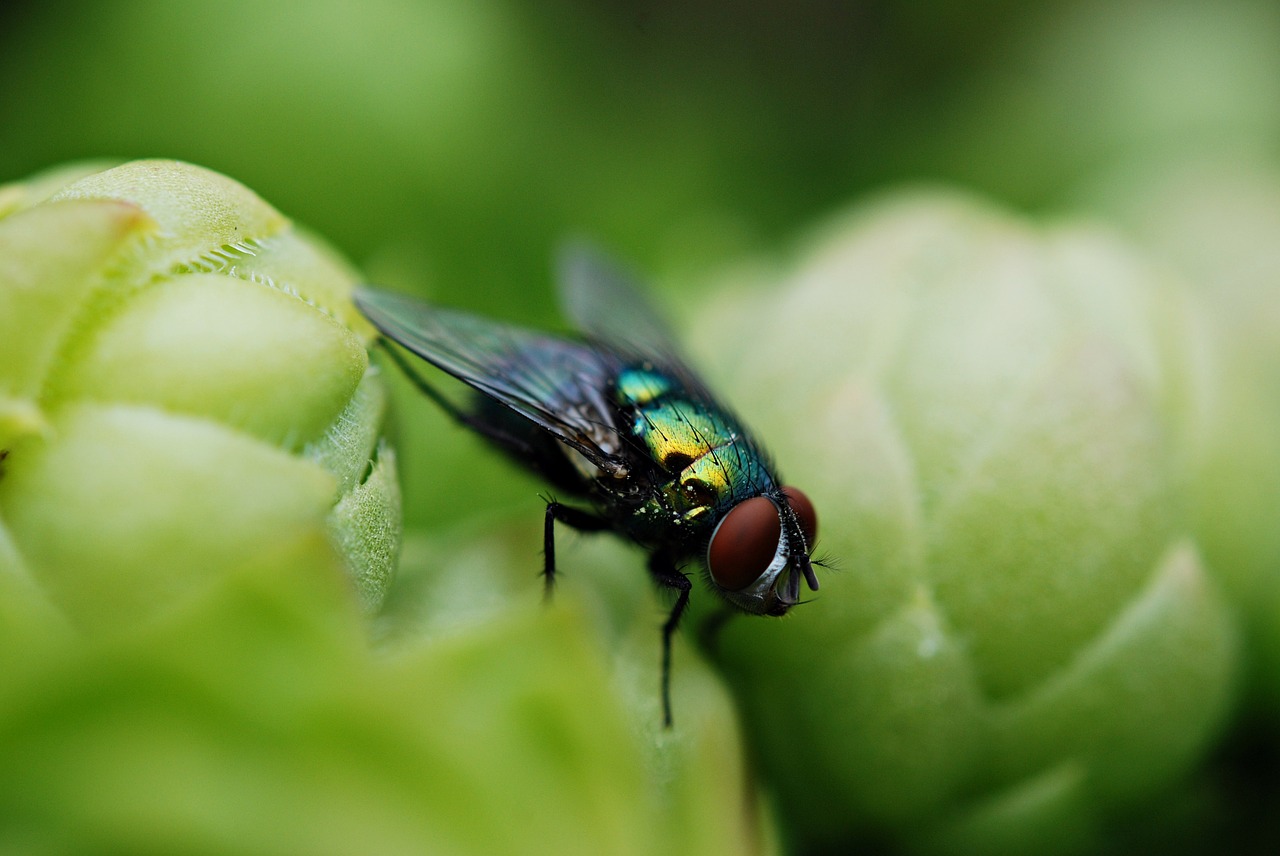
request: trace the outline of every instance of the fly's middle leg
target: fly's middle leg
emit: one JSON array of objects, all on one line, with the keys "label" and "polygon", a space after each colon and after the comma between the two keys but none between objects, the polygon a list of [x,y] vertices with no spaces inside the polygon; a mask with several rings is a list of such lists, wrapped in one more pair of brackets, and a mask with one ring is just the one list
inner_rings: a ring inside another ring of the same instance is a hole
[{"label": "fly's middle leg", "polygon": [[555,562],[554,523],[558,521],[580,531],[589,532],[610,529],[610,523],[604,518],[571,506],[564,505],[553,499],[548,499],[544,520],[544,597],[549,600],[553,592],[556,569]]},{"label": "fly's middle leg", "polygon": [[670,693],[671,653],[672,639],[689,600],[692,584],[687,575],[680,571],[670,556],[662,551],[650,556],[649,567],[650,573],[659,585],[677,592],[676,600],[662,629],[661,692],[665,727],[670,728],[673,722]]}]

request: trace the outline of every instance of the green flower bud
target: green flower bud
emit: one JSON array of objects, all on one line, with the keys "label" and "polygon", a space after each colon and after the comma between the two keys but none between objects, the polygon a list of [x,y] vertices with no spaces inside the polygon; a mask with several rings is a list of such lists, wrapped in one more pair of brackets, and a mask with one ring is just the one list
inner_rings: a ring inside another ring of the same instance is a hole
[{"label": "green flower bud", "polygon": [[1274,710],[1280,710],[1280,527],[1275,523],[1280,502],[1280,306],[1280,250],[1274,239],[1280,232],[1280,170],[1241,153],[1230,157],[1187,156],[1129,165],[1088,193],[1185,278],[1202,298],[1205,317],[1215,335],[1213,376],[1217,380],[1199,443],[1194,511],[1196,530],[1205,555],[1247,621],[1254,690]]},{"label": "green flower bud", "polygon": [[377,604],[391,576],[399,534],[398,493],[391,454],[379,441],[386,397],[364,351],[372,333],[347,300],[356,275],[347,265],[244,187],[210,171],[177,162],[141,161],[102,171],[73,167],[0,190],[0,564],[9,585],[24,592],[21,611],[42,600],[76,627],[93,631],[128,627],[163,610],[300,533],[329,531],[368,605]]},{"label": "green flower bud", "polygon": [[830,226],[783,290],[705,310],[734,336],[709,357],[725,376],[749,379],[730,395],[772,447],[787,476],[815,502],[820,522],[818,553],[834,556],[838,568],[821,574],[823,589],[785,621],[738,621],[725,630],[719,648],[794,837],[825,845],[874,830],[930,851],[1085,845],[1108,821],[1167,786],[1203,752],[1230,706],[1236,657],[1234,626],[1190,536],[1185,466],[1201,407],[1199,333],[1187,302],[1113,237],[1081,226],[1039,231],[971,201],[939,195],[909,195],[882,201]]}]

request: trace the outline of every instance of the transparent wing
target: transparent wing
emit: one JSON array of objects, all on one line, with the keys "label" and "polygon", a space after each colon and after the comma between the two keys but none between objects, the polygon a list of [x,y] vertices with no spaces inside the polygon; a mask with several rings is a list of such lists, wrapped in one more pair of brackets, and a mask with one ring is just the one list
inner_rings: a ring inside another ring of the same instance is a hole
[{"label": "transparent wing", "polygon": [[590,338],[634,359],[647,360],[663,367],[678,377],[691,393],[708,401],[714,400],[705,384],[683,359],[665,321],[645,298],[634,277],[592,244],[575,239],[563,245],[558,258],[558,286],[563,310],[576,327]]},{"label": "transparent wing", "polygon": [[587,343],[545,335],[433,305],[419,299],[359,285],[353,298],[364,315],[388,338],[451,375],[529,419],[579,451],[603,469],[611,472],[623,463],[617,452],[622,445],[603,394],[619,365],[617,356]]},{"label": "transparent wing", "polygon": [[657,355],[675,355],[676,348],[666,323],[644,297],[635,279],[602,251],[586,241],[576,240],[564,244],[558,255],[558,283],[562,308],[573,323],[585,333],[607,341],[630,345]]}]

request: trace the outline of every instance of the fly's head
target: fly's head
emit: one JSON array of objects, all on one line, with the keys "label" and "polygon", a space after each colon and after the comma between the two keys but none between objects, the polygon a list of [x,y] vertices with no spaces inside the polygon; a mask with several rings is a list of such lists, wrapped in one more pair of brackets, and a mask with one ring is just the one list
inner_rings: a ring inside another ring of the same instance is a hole
[{"label": "fly's head", "polygon": [[725,598],[746,613],[781,616],[800,600],[800,584],[802,577],[811,591],[820,588],[810,558],[817,530],[816,510],[806,496],[794,487],[784,487],[773,492],[748,498],[731,507],[714,528],[707,547],[706,564],[711,580]]}]

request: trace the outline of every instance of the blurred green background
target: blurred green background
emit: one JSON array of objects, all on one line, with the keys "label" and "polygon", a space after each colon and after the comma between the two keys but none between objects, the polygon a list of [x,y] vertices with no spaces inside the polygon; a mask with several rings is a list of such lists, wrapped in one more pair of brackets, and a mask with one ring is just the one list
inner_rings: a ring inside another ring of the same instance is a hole
[{"label": "blurred green background", "polygon": [[[202,4],[143,2],[10,3],[0,15],[0,174],[14,180],[47,166],[78,158],[169,157],[193,161],[234,177],[337,247],[377,281],[532,325],[559,323],[548,276],[554,246],[569,233],[587,233],[670,289],[696,284],[729,262],[782,255],[813,221],[875,189],[919,181],[957,183],[1029,212],[1053,214],[1104,207],[1096,191],[1153,162],[1243,157],[1276,161],[1280,137],[1280,10],[1257,0],[1015,3],[1001,0],[966,3],[609,2],[473,0]],[[427,523],[515,500],[529,491],[502,467],[479,459],[449,475],[479,489],[409,504],[410,521]],[[412,474],[424,465],[411,449],[404,466]],[[436,419],[425,406],[410,418]]]},{"label": "blurred green background", "polygon": [[[54,164],[84,158],[169,157],[192,161],[234,177],[341,250],[379,282],[531,325],[558,324],[548,273],[555,244],[569,233],[587,233],[649,273],[675,315],[697,302],[673,292],[695,287],[728,264],[784,261],[815,222],[878,189],[916,182],[956,184],[1040,218],[1101,217],[1160,253],[1167,264],[1217,285],[1224,264],[1246,284],[1218,307],[1250,356],[1280,356],[1269,336],[1280,316],[1257,311],[1280,264],[1248,254],[1275,236],[1280,158],[1280,5],[1259,0],[1135,0],[1131,2],[783,2],[712,0],[633,2],[454,0],[218,4],[139,2],[7,3],[0,15],[0,180],[15,180]],[[428,405],[403,396],[402,421],[426,424],[438,448],[404,447],[409,524],[436,528],[487,509],[530,511],[533,486],[445,424]],[[1239,738],[1213,766],[1198,797],[1260,820],[1275,802],[1274,764],[1260,768],[1255,759],[1276,742],[1265,736]],[[1211,559],[1233,554],[1232,523],[1209,522],[1205,548]],[[1223,477],[1224,495],[1251,483],[1247,467]],[[1263,424],[1278,424],[1275,401],[1257,406]],[[1216,229],[1211,251],[1200,252],[1195,238]],[[1246,521],[1252,532],[1280,530],[1264,519]],[[1275,449],[1273,435],[1249,435],[1259,446]],[[1271,543],[1235,563],[1257,563]]]},{"label": "blurred green background", "polygon": [[785,244],[806,222],[876,186],[923,179],[961,182],[1019,207],[1055,211],[1081,182],[1128,156],[1238,147],[1275,154],[1280,123],[1280,22],[1273,4],[1257,2],[821,2],[513,2],[509,0],[371,0],[365,3],[11,2],[0,15],[0,175],[15,178],[73,158],[162,156],[187,159],[234,176],[362,263],[376,261],[446,298],[520,317],[552,319],[546,288],[549,248],[569,230],[585,230],[652,272],[699,267]]}]

